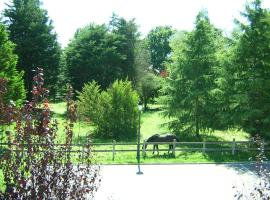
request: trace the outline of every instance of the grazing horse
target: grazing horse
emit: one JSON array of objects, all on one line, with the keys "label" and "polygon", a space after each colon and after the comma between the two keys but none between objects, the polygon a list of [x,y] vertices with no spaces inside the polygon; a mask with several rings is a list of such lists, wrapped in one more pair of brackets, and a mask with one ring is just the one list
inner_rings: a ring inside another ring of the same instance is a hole
[{"label": "grazing horse", "polygon": [[[153,135],[146,140],[146,142],[173,142],[175,138],[176,142],[180,142],[180,140],[176,137],[177,136],[173,134],[169,134],[163,135],[162,135],[157,134]],[[159,155],[158,147],[158,144],[154,144],[153,147],[153,155],[156,149]],[[168,154],[171,149],[172,152],[173,148],[173,144],[169,144],[169,147]],[[144,147],[146,149],[147,147],[147,143]]]}]

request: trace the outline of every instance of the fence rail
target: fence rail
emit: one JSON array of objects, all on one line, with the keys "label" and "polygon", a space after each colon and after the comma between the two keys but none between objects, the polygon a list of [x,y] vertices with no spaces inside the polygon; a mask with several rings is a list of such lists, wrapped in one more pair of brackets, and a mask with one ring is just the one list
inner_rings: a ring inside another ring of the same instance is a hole
[{"label": "fence rail", "polygon": [[[260,147],[253,141],[237,141],[236,142],[234,138],[232,141],[220,142],[210,142],[206,141],[200,142],[175,142],[177,141],[169,142],[149,142],[143,141],[145,142],[139,144],[140,146],[139,151],[145,156],[147,152],[154,151],[150,148],[146,148],[146,145],[152,145],[157,144],[163,146],[157,151],[162,152],[168,151],[168,148],[164,148],[164,145],[172,145],[173,147],[172,152],[175,156],[175,152],[183,151],[186,152],[195,151],[199,151],[203,153],[217,151],[215,152],[231,151],[233,156],[237,151],[259,151]],[[79,144],[72,144],[72,148],[71,153],[83,153],[87,152],[85,148],[89,146],[93,147],[91,152],[100,153],[112,153],[112,160],[114,160],[116,152],[137,152],[138,143],[126,143],[113,141],[112,143],[101,143]],[[13,143],[0,143],[0,149],[8,150],[8,147],[16,146],[19,144]],[[270,151],[270,142],[263,141],[261,145],[264,149],[264,151]],[[65,144],[55,144],[55,151],[60,152],[64,150],[61,150],[61,146],[65,146]],[[46,144],[34,143],[33,146],[36,145],[42,146]],[[117,149],[117,145],[118,146],[126,147],[123,149]],[[110,147],[106,149],[100,149],[97,147]],[[27,144],[21,144],[21,146],[27,146]],[[133,148],[126,148],[128,147],[135,147]]]}]

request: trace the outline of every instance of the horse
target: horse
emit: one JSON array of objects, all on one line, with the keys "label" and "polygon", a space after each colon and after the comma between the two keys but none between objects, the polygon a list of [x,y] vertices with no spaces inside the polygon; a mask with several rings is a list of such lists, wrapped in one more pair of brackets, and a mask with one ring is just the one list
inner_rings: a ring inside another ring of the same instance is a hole
[{"label": "horse", "polygon": [[[146,140],[146,142],[173,142],[175,140],[176,142],[180,142],[180,140],[176,137],[177,136],[173,134],[169,134],[163,135],[155,134],[153,135]],[[158,144],[154,144],[153,147],[153,155],[156,149],[159,155],[158,147]],[[169,150],[173,151],[173,144],[169,144],[169,148],[168,153],[171,151]],[[145,149],[147,148],[147,144],[145,144],[143,148]]]}]

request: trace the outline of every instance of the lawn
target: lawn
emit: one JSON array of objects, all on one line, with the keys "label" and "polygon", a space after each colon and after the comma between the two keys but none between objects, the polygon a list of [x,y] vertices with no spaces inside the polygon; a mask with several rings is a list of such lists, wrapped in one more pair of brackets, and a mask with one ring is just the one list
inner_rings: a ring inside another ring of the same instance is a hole
[{"label": "lawn", "polygon": [[[166,133],[170,132],[166,124],[172,119],[162,117],[164,116],[162,114],[163,111],[161,107],[157,105],[150,105],[150,109],[145,112],[142,112],[141,119],[141,139],[142,141],[146,139],[150,136],[157,133]],[[201,134],[201,138],[203,138],[207,141],[232,141],[234,137],[236,141],[244,141],[248,140],[249,136],[248,134],[240,130],[231,129],[231,130],[222,131],[206,132]],[[58,138],[60,142],[64,142],[64,124],[65,114],[66,110],[65,103],[61,102],[62,103],[52,103],[50,107],[53,112],[53,118],[59,122],[59,136]],[[79,119],[78,120],[74,127],[75,138],[75,142],[77,141],[84,142],[86,136],[94,130],[94,127],[88,122],[84,122]],[[198,141],[198,139],[192,136],[180,135],[180,141]],[[111,142],[109,141],[103,141],[99,139],[94,138],[94,142]]]},{"label": "lawn", "polygon": [[[175,157],[173,157],[169,154],[162,152],[158,155],[154,155],[150,152],[147,153],[147,157],[141,160],[142,163],[183,163],[214,162],[212,163],[221,162],[248,161],[249,158],[255,155],[254,153],[238,152],[233,156],[230,151],[224,152],[207,152],[204,154],[200,151],[191,152],[181,151],[177,151]],[[165,124],[171,120],[162,116],[162,107],[158,105],[150,105],[150,109],[142,113],[141,118],[141,143],[150,136],[156,133],[168,133],[169,129]],[[229,130],[225,131],[218,131],[208,132],[201,134],[201,139],[198,139],[192,136],[186,135],[180,135],[179,137],[181,142],[190,141],[202,141],[202,139],[209,141],[231,141],[234,139],[237,141],[247,141],[249,137],[248,133],[238,130]],[[95,154],[95,161],[98,163],[107,164],[118,163],[116,164],[131,163],[136,163],[136,152],[117,152],[115,155],[115,160],[113,161],[111,152],[99,152]],[[65,103],[54,103],[50,105],[53,112],[53,118],[59,122],[59,128],[58,141],[62,143],[65,139],[64,135],[64,121],[66,108],[65,107]],[[74,127],[75,136],[73,141],[76,143],[85,143],[89,133],[93,132],[94,128],[89,122],[84,122],[79,119]],[[113,145],[102,145],[93,147],[96,150],[111,150]],[[122,145],[116,147],[117,150],[130,149],[136,150],[136,146]],[[94,138],[93,143],[101,143],[106,142],[111,143],[112,141],[108,140],[106,141]],[[217,148],[223,147],[227,147],[225,143],[223,146],[216,145]],[[197,148],[201,148],[201,145],[197,146],[192,146]],[[188,145],[183,148],[191,148]],[[120,140],[115,142],[121,142]],[[168,148],[167,146],[163,148]]]}]

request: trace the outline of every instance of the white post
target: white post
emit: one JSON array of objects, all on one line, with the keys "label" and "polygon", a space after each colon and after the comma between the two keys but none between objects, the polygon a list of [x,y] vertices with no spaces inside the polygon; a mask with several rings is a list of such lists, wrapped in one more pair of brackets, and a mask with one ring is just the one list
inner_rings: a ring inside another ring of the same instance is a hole
[{"label": "white post", "polygon": [[176,139],[174,139],[173,142],[173,154],[175,157],[175,151],[176,143]]},{"label": "white post", "polygon": [[145,158],[146,154],[146,147],[145,149],[146,145],[146,140],[144,140],[143,147],[143,155]]},{"label": "white post", "polygon": [[235,138],[233,138],[232,145],[232,155],[235,155],[235,146],[236,148]]},{"label": "white post", "polygon": [[114,140],[113,140],[113,145],[112,149],[113,157],[112,159],[114,162],[115,158],[115,145],[116,141]]},{"label": "white post", "polygon": [[202,149],[203,153],[204,155],[206,151],[206,142],[204,138],[203,143],[203,151]]}]

